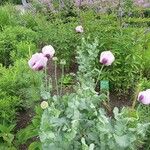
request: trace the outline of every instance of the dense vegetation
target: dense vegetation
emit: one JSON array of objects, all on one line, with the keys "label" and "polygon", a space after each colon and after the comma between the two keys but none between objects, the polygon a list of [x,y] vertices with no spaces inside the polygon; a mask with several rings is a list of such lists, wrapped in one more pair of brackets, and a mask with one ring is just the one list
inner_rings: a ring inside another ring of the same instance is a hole
[{"label": "dense vegetation", "polygon": [[[47,4],[43,4],[33,1],[33,8],[22,12],[15,9],[15,5],[11,4],[5,4],[0,7],[0,102],[0,149],[18,149],[21,144],[28,143],[28,149],[58,149],[82,149],[86,150],[99,149],[138,149],[144,145],[145,149],[149,150],[149,139],[150,133],[149,123],[150,107],[135,102],[139,92],[150,88],[150,35],[149,28],[150,22],[149,18],[150,14],[150,9],[141,7],[136,7],[128,0],[118,8],[108,8],[105,12],[101,12],[94,8],[86,5],[79,6],[74,6],[73,3],[66,2],[64,6],[59,7],[59,3],[53,3],[53,7],[55,11],[49,8]],[[30,69],[27,62],[35,52],[40,52],[44,45],[51,45],[54,47],[58,61],[48,63],[53,63],[63,70],[65,64],[65,73],[57,83],[61,90],[63,84],[63,90],[68,86],[75,87],[73,91],[63,95],[56,95],[55,87],[52,87],[52,83],[50,76],[51,68],[46,70],[47,76],[46,78],[44,71],[37,72]],[[99,55],[104,51],[110,50],[115,55],[115,62],[110,66],[104,67],[102,73],[98,79],[109,81],[110,90],[109,88],[110,95],[114,95],[118,101],[127,101],[130,105],[124,108],[120,107],[113,110],[111,106],[112,100],[109,101],[105,94],[101,90],[99,95],[96,94],[99,92],[99,83],[94,85],[101,68],[99,61]],[[22,129],[17,130],[18,118],[18,114],[26,110],[34,110],[34,116],[27,126]],[[44,110],[39,106],[42,100],[47,100],[50,106]],[[83,33],[75,33],[75,27],[82,24],[84,31]],[[68,73],[73,72],[75,66],[78,66],[78,71],[74,72],[77,78],[73,77]],[[45,89],[45,80],[49,79],[49,89]],[[33,143],[27,142],[34,137],[40,137],[40,140],[33,140]],[[48,93],[51,89],[51,94]],[[120,7],[122,12],[120,14]],[[66,63],[63,63],[65,59]]]}]

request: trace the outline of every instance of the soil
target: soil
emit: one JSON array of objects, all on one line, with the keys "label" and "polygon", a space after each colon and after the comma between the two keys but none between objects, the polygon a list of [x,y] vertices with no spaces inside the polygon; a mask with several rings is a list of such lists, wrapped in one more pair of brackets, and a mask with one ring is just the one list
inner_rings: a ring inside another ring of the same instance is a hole
[{"label": "soil", "polygon": [[[23,110],[18,112],[17,119],[17,124],[15,129],[15,133],[16,133],[20,130],[28,126],[30,123],[32,119],[32,118],[34,115],[33,111],[30,109],[26,109],[28,110]],[[35,139],[31,139],[30,143],[27,144],[24,144],[20,145],[18,149],[21,150],[27,150],[28,145],[31,145],[29,144]]]},{"label": "soil", "polygon": [[132,105],[131,96],[130,94],[126,95],[127,96],[122,95],[118,96],[116,93],[112,92],[110,94],[110,100],[111,108],[113,109],[115,107],[121,108],[125,106],[131,106]]},{"label": "soil", "polygon": [[16,132],[23,128],[24,128],[30,123],[32,118],[34,115],[33,111],[30,109],[26,109],[28,110],[23,110],[19,112],[18,111],[17,119]]},{"label": "soil", "polygon": [[28,140],[26,144],[23,144],[19,146],[19,150],[28,150],[28,147],[32,142],[39,141],[39,137],[35,137],[31,138],[30,140]]}]

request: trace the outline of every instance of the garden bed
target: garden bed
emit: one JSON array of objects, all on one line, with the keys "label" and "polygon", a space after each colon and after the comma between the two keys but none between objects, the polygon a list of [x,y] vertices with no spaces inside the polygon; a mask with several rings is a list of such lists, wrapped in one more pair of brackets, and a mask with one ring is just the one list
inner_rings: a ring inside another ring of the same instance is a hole
[{"label": "garden bed", "polygon": [[[115,10],[113,6],[103,13],[97,10],[98,5],[81,6],[75,6],[68,3],[61,7],[58,3],[52,3],[55,11],[51,11],[47,6],[39,4],[34,5],[36,11],[29,11],[22,13],[17,12],[12,5],[4,5],[0,7],[0,88],[0,149],[21,150],[27,149],[31,150],[36,149],[42,150],[57,149],[74,150],[83,149],[81,150],[118,149],[141,149],[141,146],[149,150],[149,113],[149,102],[150,76],[149,59],[150,51],[149,12],[148,8],[143,8],[143,4],[139,6],[131,5],[130,0],[119,5]],[[105,57],[102,59],[103,54],[109,54],[110,57]],[[107,85],[102,87],[102,82]],[[121,7],[123,12],[119,13]]]}]

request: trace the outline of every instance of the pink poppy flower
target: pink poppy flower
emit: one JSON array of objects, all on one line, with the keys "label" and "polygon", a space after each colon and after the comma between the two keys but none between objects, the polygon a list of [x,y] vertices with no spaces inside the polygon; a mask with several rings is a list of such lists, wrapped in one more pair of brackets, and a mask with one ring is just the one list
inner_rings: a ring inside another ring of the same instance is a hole
[{"label": "pink poppy flower", "polygon": [[100,58],[100,63],[102,63],[104,65],[108,66],[112,64],[114,62],[115,58],[113,54],[111,54],[113,53],[109,51],[105,51],[101,53]]},{"label": "pink poppy flower", "polygon": [[42,48],[42,52],[44,55],[44,56],[48,58],[48,59],[53,57],[55,53],[55,52],[54,48],[50,45],[47,45]]},{"label": "pink poppy flower", "polygon": [[29,67],[34,70],[37,71],[41,70],[46,67],[48,59],[45,57],[44,56],[42,53],[37,53],[33,55],[32,55],[31,59],[28,61]]},{"label": "pink poppy flower", "polygon": [[137,0],[138,5],[139,4],[143,4],[144,2],[144,0]]},{"label": "pink poppy flower", "polygon": [[146,105],[150,104],[150,89],[149,89],[145,91],[141,91],[138,96],[138,101],[139,101],[144,104]]},{"label": "pink poppy flower", "polygon": [[82,26],[80,25],[79,27],[78,25],[75,29],[77,33],[83,33],[84,31]]}]

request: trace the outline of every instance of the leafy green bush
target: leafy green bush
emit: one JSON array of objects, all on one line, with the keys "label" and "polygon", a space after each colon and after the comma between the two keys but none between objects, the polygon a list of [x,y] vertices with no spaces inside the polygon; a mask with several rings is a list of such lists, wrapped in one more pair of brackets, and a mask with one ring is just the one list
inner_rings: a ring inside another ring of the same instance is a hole
[{"label": "leafy green bush", "polygon": [[32,29],[34,31],[38,31],[38,26],[41,25],[45,25],[46,23],[46,17],[44,15],[37,13],[33,15],[32,13],[28,13],[28,12],[22,15],[16,17],[19,17],[19,20],[17,21],[18,25],[23,26],[27,28]]},{"label": "leafy green bush", "polygon": [[15,126],[15,124],[8,125],[4,124],[0,124],[0,148],[6,150],[6,149],[9,150],[16,150],[16,149],[13,144],[14,137],[14,133],[13,135],[12,132]]},{"label": "leafy green bush", "polygon": [[81,39],[80,35],[76,34],[75,31],[76,24],[73,22],[72,22],[68,24],[63,24],[63,23],[59,21],[55,21],[54,23],[46,23],[48,24],[43,26],[43,25],[39,27],[38,34],[40,36],[38,36],[40,40],[39,43],[41,45],[47,44],[51,44],[54,48],[56,51],[56,55],[61,59],[65,58],[65,59],[68,63],[67,62],[68,67],[74,60],[69,58],[73,58],[76,52],[76,48],[80,43],[80,39]]},{"label": "leafy green bush", "polygon": [[[106,72],[108,73],[107,76],[113,82],[114,86],[118,92],[121,89],[126,92],[129,88],[130,89],[136,85],[142,71],[144,67],[142,56],[142,49],[143,51],[142,42],[143,30],[137,29],[134,30],[129,28],[130,29],[122,30],[122,31],[117,33],[114,37],[114,42],[111,49],[113,50],[116,56],[116,62],[113,69],[112,68],[112,72]],[[139,34],[138,38],[137,35],[137,34]]]},{"label": "leafy green bush", "polygon": [[[24,27],[17,26],[15,27],[7,27],[1,32],[0,33],[0,54],[1,52],[0,63],[1,63],[6,66],[8,66],[13,62],[17,60],[13,60],[10,55],[12,51],[16,55],[18,55],[19,52],[19,56],[22,58],[28,55],[29,53],[29,48],[26,46],[27,49],[23,48],[23,44],[21,45],[21,43],[22,41],[25,45],[25,42],[32,43],[36,43],[37,36],[35,32],[31,30]],[[35,52],[35,48],[36,48],[35,44],[31,44],[32,47],[31,52]],[[21,52],[24,55],[20,55]],[[21,47],[22,46],[20,50],[19,44]],[[32,46],[33,45],[35,46]]]},{"label": "leafy green bush", "polygon": [[[85,146],[88,148],[93,146],[96,149],[126,149],[124,148],[131,149],[137,149],[138,146],[142,146],[140,144],[144,138],[147,124],[138,123],[137,116],[135,118],[126,114],[129,110],[123,110],[119,113],[117,109],[114,109],[114,120],[106,116],[105,112],[102,111],[102,108],[97,108],[93,101],[97,100],[91,94],[90,101],[86,97],[82,95],[82,99],[77,96],[75,100],[72,99],[76,95],[72,95],[60,108],[57,107],[61,106],[54,103],[52,103],[52,106],[45,111],[42,117],[41,128],[41,135],[40,137],[43,144],[43,150],[50,149],[73,149],[75,150],[80,149]],[[65,108],[64,112],[61,107]],[[85,92],[89,94],[88,90]],[[83,99],[86,98],[86,101]],[[85,143],[82,141],[85,140]]]},{"label": "leafy green bush", "polygon": [[10,56],[11,54],[11,59],[14,63],[17,59],[18,60],[22,58],[27,58],[32,54],[36,52],[37,50],[35,43],[31,43],[28,41],[20,41],[22,42],[18,42],[16,45],[16,50],[11,51]]},{"label": "leafy green bush", "polygon": [[1,83],[0,87],[2,90],[7,92],[7,94],[12,95],[14,95],[20,97],[22,101],[24,100],[23,104],[27,104],[31,102],[31,103],[35,100],[39,100],[40,90],[41,83],[42,77],[42,72],[40,73],[32,72],[29,68],[26,60],[21,59],[17,61],[16,61],[13,67],[11,67],[8,69],[1,67],[2,72],[1,75],[0,81]]},{"label": "leafy green bush", "polygon": [[[19,132],[18,130],[16,137],[17,137],[16,141],[15,141],[17,145],[24,144],[29,140],[32,138],[38,137],[37,138],[38,140],[39,134],[40,124],[41,118],[43,111],[41,107],[40,106],[36,106],[35,109],[35,115],[32,120],[30,124],[25,128],[20,130]],[[31,149],[32,150],[31,147],[35,146],[34,147],[33,149],[39,148],[40,150],[41,148],[41,144],[39,140],[37,142],[35,141],[36,142],[34,145],[34,142],[29,145],[29,149],[29,150]]]},{"label": "leafy green bush", "polygon": [[12,3],[13,4],[21,4],[21,1],[19,0],[0,0],[0,4]]},{"label": "leafy green bush", "polygon": [[5,25],[9,25],[10,24],[9,13],[10,12],[8,12],[3,8],[0,7],[0,27],[3,27]]},{"label": "leafy green bush", "polygon": [[[150,114],[150,109],[149,105],[146,106],[141,104],[136,106],[138,107],[137,108],[139,115],[140,122],[146,122],[144,123],[150,122],[150,116],[149,118]],[[141,91],[148,89],[150,89],[150,81],[146,78],[142,78],[140,81],[140,87]],[[144,145],[142,147],[147,150],[149,150],[150,146],[149,144],[150,140],[149,141],[150,137],[149,139],[150,135],[150,127],[149,127],[146,133],[146,138],[144,142]]]},{"label": "leafy green bush", "polygon": [[[138,108],[139,113],[141,122],[149,122],[150,120],[149,116],[150,114],[150,110],[149,106],[146,106],[140,105]],[[150,140],[150,127],[149,127],[146,133],[146,139],[145,139],[143,147],[147,150],[149,150],[150,146],[149,144]]]},{"label": "leafy green bush", "polygon": [[16,119],[16,115],[17,107],[20,105],[21,101],[19,97],[9,95],[5,92],[4,91],[0,91],[0,121],[1,125],[3,122],[4,124],[9,122],[11,123]]},{"label": "leafy green bush", "polygon": [[15,8],[15,6],[10,4],[7,4],[3,6],[0,6],[0,30],[3,30],[4,27],[9,25],[12,26],[16,26],[18,23],[18,19],[20,18],[18,18],[20,14],[20,12],[19,14]]},{"label": "leafy green bush", "polygon": [[[112,39],[105,41],[106,37],[102,39],[97,38],[100,44],[98,44],[96,49],[95,51],[94,47],[92,52],[91,47],[93,46],[86,42],[83,42],[79,48],[78,46],[77,53],[81,52],[83,56],[82,61],[81,59],[82,63],[85,59],[85,64],[87,59],[87,62],[89,58],[84,58],[89,50],[91,54],[91,55],[97,52],[97,48],[99,52],[106,50],[111,50],[115,55],[116,60],[115,61],[114,65],[109,67],[105,67],[101,76],[101,79],[108,80],[109,80],[114,90],[121,92],[127,92],[128,90],[136,85],[139,78],[140,78],[140,74],[143,68],[142,51],[142,47],[140,39],[138,39],[138,45],[134,40],[135,34],[137,34],[137,30],[136,32],[131,30],[122,30],[121,33],[116,33]],[[98,69],[100,65],[98,59],[97,61],[93,61],[93,65],[91,66],[91,70],[95,68],[97,68]],[[93,72],[93,77],[97,78],[97,74]],[[88,42],[90,42],[91,38],[88,38]],[[89,72],[92,72],[90,69]],[[85,52],[85,56],[84,55]]]},{"label": "leafy green bush", "polygon": [[[96,147],[98,149],[102,148],[105,149],[137,148],[138,142],[143,140],[145,134],[146,124],[142,125],[143,121],[139,124],[138,115],[137,110],[133,112],[134,116],[129,115],[130,109],[122,109],[120,113],[116,108],[114,111],[114,119],[109,118],[101,108],[99,108],[99,104],[102,98],[95,93],[95,81],[100,69],[99,58],[100,51],[110,50],[115,54],[116,62],[111,66],[105,67],[100,79],[109,80],[113,90],[119,91],[119,93],[126,92],[130,89],[133,89],[143,73],[145,77],[149,78],[149,35],[149,31],[144,28],[148,26],[149,18],[141,18],[142,14],[142,9],[136,13],[130,6],[131,0],[126,1],[125,10],[132,12],[131,16],[126,15],[122,18],[123,29],[121,26],[116,14],[98,14],[93,11],[87,10],[79,12],[71,6],[62,9],[62,12],[53,12],[48,9],[39,10],[40,13],[30,13],[21,14],[15,10],[9,5],[0,8],[0,62],[9,68],[0,67],[0,114],[1,122],[14,122],[16,111],[24,107],[29,107],[39,100],[40,96],[40,88],[42,81],[43,74],[30,71],[25,59],[47,44],[51,44],[56,49],[56,55],[60,58],[66,59],[68,67],[74,63],[76,54],[83,57],[76,57],[79,64],[79,87],[77,86],[77,92],[68,96],[63,96],[61,103],[55,97],[51,98],[51,106],[43,114],[41,126],[41,137],[43,144],[53,149],[53,146],[58,146],[66,148],[76,149],[80,148],[84,149]],[[34,129],[37,124],[33,123],[19,133],[17,136],[22,139],[21,143],[26,142],[28,138],[38,134],[38,129]],[[75,27],[81,23],[84,29],[84,34],[76,34]],[[59,6],[57,2],[53,5],[57,10]],[[149,83],[145,83],[145,87],[149,87]],[[142,127],[143,134],[139,131]],[[94,43],[95,36],[97,39]],[[145,111],[143,108],[140,112]],[[81,37],[85,37],[83,41]]]}]

